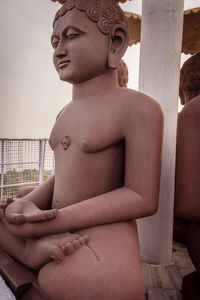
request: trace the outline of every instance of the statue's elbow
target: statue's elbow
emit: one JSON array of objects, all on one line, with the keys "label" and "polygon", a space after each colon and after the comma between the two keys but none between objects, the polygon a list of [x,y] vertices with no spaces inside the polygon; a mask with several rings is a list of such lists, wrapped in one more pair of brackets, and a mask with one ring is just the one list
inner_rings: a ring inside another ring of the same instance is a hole
[{"label": "statue's elbow", "polygon": [[158,206],[159,202],[157,201],[151,201],[151,205],[148,205],[147,212],[147,216],[150,216],[155,214],[158,210]]},{"label": "statue's elbow", "polygon": [[156,207],[152,207],[149,211],[149,216],[156,214],[156,213],[158,210],[158,206],[154,206]]}]

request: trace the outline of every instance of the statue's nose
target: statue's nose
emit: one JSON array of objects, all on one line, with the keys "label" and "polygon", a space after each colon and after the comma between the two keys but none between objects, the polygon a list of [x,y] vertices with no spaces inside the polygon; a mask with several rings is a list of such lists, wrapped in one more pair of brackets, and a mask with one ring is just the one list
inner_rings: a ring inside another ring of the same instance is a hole
[{"label": "statue's nose", "polygon": [[66,56],[67,53],[66,50],[56,50],[55,55],[56,57],[61,58],[65,56]]}]

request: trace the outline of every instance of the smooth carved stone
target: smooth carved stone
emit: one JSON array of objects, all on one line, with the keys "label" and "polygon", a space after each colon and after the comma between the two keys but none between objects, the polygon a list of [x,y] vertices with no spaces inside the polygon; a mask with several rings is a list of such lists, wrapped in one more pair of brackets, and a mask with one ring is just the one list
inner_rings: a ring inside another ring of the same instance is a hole
[{"label": "smooth carved stone", "polygon": [[87,244],[90,240],[90,236],[86,234],[85,236],[84,234],[84,237]]},{"label": "smooth carved stone", "polygon": [[86,140],[83,140],[82,143],[82,147],[85,148],[86,148],[88,144]]},{"label": "smooth carved stone", "polygon": [[[163,122],[163,114],[158,104],[148,97],[138,92],[119,88],[117,80],[117,69],[128,45],[128,32],[124,13],[114,0],[59,0],[60,3],[66,3],[55,16],[54,27],[51,40],[54,51],[53,58],[55,67],[60,79],[73,85],[72,101],[59,114],[51,134],[50,144],[54,151],[55,161],[55,173],[28,196],[27,201],[19,199],[6,208],[6,218],[16,224],[13,230],[21,221],[13,216],[23,215],[25,219],[27,214],[34,219],[20,232],[16,231],[16,237],[8,236],[3,224],[0,224],[0,247],[7,249],[16,258],[29,267],[38,270],[38,282],[47,299],[72,300],[133,300],[145,300],[145,292],[140,261],[136,219],[156,212],[158,199]],[[62,152],[71,146],[72,138],[75,151]],[[72,231],[72,236],[65,237],[65,231]],[[141,206],[137,204],[142,195]],[[29,300],[39,298],[30,296]],[[18,240],[18,235],[23,238]],[[29,238],[24,240],[24,236]]]},{"label": "smooth carved stone", "polygon": [[60,201],[56,200],[56,208],[59,209],[59,202]]},{"label": "smooth carved stone", "polygon": [[65,255],[71,255],[75,250],[74,246],[73,246],[72,242],[67,243],[66,245],[64,245],[61,247]]},{"label": "smooth carved stone", "polygon": [[51,258],[52,258],[59,264],[63,261],[65,256],[61,248],[56,246],[57,245],[51,245],[53,246],[49,246],[49,251]]},{"label": "smooth carved stone", "polygon": [[69,136],[65,136],[62,141],[61,144],[62,145],[64,150],[67,150],[71,143],[71,140]]},{"label": "smooth carved stone", "polygon": [[72,242],[74,249],[79,249],[81,246],[80,242],[78,241],[80,240],[73,240]]},{"label": "smooth carved stone", "polygon": [[53,245],[49,246],[49,251],[51,258],[52,258],[59,264],[64,260],[65,256],[68,256],[74,253],[75,251],[76,250],[87,244],[87,243],[90,239],[90,236],[86,234],[86,235],[81,236],[78,238],[69,242],[59,245],[61,246]]}]

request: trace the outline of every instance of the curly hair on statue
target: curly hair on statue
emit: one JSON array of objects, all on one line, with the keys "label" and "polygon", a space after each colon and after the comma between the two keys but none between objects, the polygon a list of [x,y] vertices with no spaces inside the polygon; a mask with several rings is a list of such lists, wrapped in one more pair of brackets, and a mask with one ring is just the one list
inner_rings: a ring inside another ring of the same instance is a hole
[{"label": "curly hair on statue", "polygon": [[199,94],[200,92],[200,53],[194,55],[184,62],[184,63],[180,71],[180,88],[186,92],[190,94],[190,93],[194,93]]},{"label": "curly hair on statue", "polygon": [[[114,25],[120,24],[120,27],[124,27],[124,29],[127,29],[127,24],[124,12],[122,10],[117,3],[113,0],[59,0],[57,1],[63,5],[58,11],[55,16],[53,23],[54,28],[55,23],[58,19],[69,11],[75,8],[86,13],[86,16],[92,21],[96,23],[101,33],[106,34],[110,33]],[[52,0],[55,2],[58,0]]]}]

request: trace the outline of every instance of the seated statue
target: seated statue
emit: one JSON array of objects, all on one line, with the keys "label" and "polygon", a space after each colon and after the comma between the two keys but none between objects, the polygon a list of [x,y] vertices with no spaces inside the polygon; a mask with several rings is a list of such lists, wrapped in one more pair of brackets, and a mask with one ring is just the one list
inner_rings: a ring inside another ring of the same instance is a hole
[{"label": "seated statue", "polygon": [[118,86],[117,69],[128,45],[127,23],[123,12],[115,1],[111,0],[69,0],[57,12],[54,21],[51,42],[54,49],[53,60],[60,79],[73,85],[72,101],[67,104],[58,116],[51,133],[49,142],[55,156],[55,174],[27,195],[14,201],[0,200],[3,211],[0,227],[0,247],[7,253],[30,268],[38,271],[38,283],[48,299],[67,300],[145,300],[145,292],[140,259],[136,219],[154,214],[158,205],[163,127],[163,113],[159,104],[145,94]]},{"label": "seated statue", "polygon": [[200,219],[199,201],[200,197],[199,173],[200,165],[200,124],[199,120],[200,116],[200,54],[196,54],[187,60],[183,65],[180,72],[180,96],[181,102],[184,106],[178,117],[177,138],[176,172],[175,206],[175,215],[180,218],[193,221],[199,221]]},{"label": "seated statue", "polygon": [[199,171],[200,167],[200,87],[200,54],[196,54],[188,59],[183,65],[180,72],[180,96],[181,102],[184,106],[178,117],[177,138],[176,161],[175,208],[175,216],[185,227],[178,229],[183,231],[189,254],[197,271],[196,273],[192,273],[184,277],[183,282],[183,294],[186,299],[188,293],[190,294],[189,299],[200,299],[200,290],[199,286],[200,280],[200,239],[199,241],[200,232],[200,175]]}]

